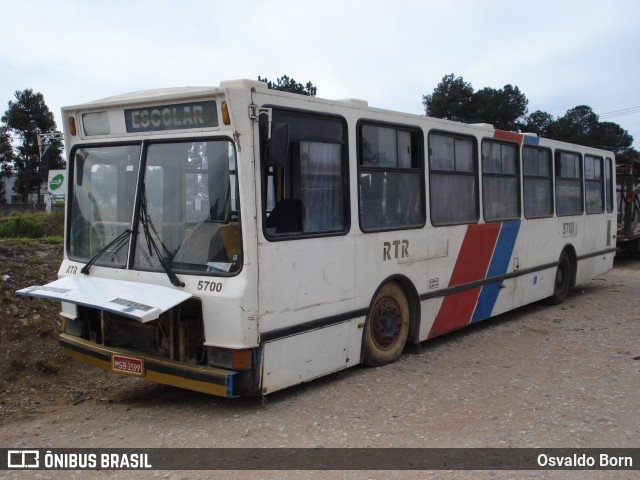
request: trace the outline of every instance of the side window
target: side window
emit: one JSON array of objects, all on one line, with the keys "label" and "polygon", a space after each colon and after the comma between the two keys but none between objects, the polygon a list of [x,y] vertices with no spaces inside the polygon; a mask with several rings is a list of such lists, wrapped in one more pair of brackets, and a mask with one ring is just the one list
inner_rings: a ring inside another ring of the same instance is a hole
[{"label": "side window", "polygon": [[615,187],[613,184],[613,162],[611,158],[606,158],[605,169],[605,178],[606,200],[606,208],[607,212],[613,212],[614,198]]},{"label": "side window", "polygon": [[424,226],[425,220],[424,195],[424,177],[422,149],[422,136],[419,130],[362,123],[358,127],[359,145],[359,202],[360,224],[363,231]]},{"label": "side window", "polygon": [[483,209],[485,221],[497,221],[515,219],[520,217],[520,196],[518,158],[518,146],[514,144],[509,144],[485,139],[482,143],[482,171],[483,193]]},{"label": "side window", "polygon": [[477,152],[475,139],[440,133],[431,133],[429,137],[430,206],[431,212],[431,221],[433,225],[444,225],[470,223],[478,222],[478,201]]},{"label": "side window", "polygon": [[346,233],[349,227],[348,194],[348,173],[346,151],[346,125],[342,119],[301,112],[280,111],[273,109],[273,129],[285,126],[289,132],[287,145],[279,145],[280,157],[275,159],[265,153],[271,148],[267,122],[261,122],[260,132],[261,144],[262,215],[265,236],[271,240],[298,238],[302,236],[338,234]]},{"label": "side window", "polygon": [[556,191],[556,211],[558,216],[575,215],[583,214],[583,196],[581,154],[566,152],[556,151],[556,169],[555,173]]},{"label": "side window", "polygon": [[585,169],[586,211],[588,214],[603,213],[605,208],[603,158],[599,157],[594,157],[586,154],[585,161]]},{"label": "side window", "polygon": [[549,217],[553,215],[553,196],[551,151],[529,146],[523,146],[523,186],[524,214],[526,218],[534,218]]}]

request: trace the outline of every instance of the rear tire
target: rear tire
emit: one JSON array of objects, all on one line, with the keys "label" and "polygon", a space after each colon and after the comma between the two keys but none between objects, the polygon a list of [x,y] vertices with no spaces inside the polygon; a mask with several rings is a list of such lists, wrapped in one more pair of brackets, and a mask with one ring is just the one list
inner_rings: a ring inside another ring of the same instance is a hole
[{"label": "rear tire", "polygon": [[550,304],[557,305],[563,303],[569,292],[571,285],[572,270],[570,258],[566,251],[563,251],[560,257],[556,273],[554,285],[554,292],[552,296],[547,299]]},{"label": "rear tire", "polygon": [[397,282],[388,282],[379,289],[371,304],[371,308],[365,323],[363,338],[363,351],[362,355],[363,363],[369,366],[378,366],[394,362],[399,358],[405,346],[409,330],[409,306],[405,293]]}]

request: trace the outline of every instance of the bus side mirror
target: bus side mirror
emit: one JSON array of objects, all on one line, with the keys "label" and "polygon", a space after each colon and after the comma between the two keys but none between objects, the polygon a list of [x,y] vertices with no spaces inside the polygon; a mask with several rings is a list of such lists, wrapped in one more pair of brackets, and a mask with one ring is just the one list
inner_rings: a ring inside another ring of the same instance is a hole
[{"label": "bus side mirror", "polygon": [[267,166],[280,166],[284,165],[288,153],[290,129],[289,125],[285,123],[274,124],[272,128],[271,137],[267,142],[266,148],[267,152]]}]

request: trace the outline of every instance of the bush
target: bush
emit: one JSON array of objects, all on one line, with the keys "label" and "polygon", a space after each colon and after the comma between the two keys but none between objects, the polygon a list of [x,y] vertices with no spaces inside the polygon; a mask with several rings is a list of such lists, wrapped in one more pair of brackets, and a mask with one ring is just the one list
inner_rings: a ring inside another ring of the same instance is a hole
[{"label": "bush", "polygon": [[44,212],[24,213],[14,213],[7,217],[0,218],[0,238],[10,238],[23,237],[37,239],[44,237],[50,238],[63,236],[64,224],[64,212],[60,210],[49,213]]},{"label": "bush", "polygon": [[42,225],[45,236],[63,236],[64,230],[64,209],[58,209],[51,212],[52,213],[40,212],[33,213],[34,221]]},{"label": "bush", "polygon": [[0,225],[0,237],[8,238],[9,237],[16,237],[39,238],[43,236],[44,232],[42,225],[37,223],[31,219],[21,215],[13,215]]}]

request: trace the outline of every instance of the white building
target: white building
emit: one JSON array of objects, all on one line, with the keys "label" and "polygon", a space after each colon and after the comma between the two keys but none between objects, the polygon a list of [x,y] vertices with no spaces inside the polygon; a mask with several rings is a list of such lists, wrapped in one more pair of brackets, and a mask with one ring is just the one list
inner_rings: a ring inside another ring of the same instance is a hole
[{"label": "white building", "polygon": [[16,175],[12,175],[8,177],[1,177],[0,179],[3,183],[4,187],[4,203],[9,204],[21,204],[22,202],[21,196],[13,191],[13,187],[16,179]]},{"label": "white building", "polygon": [[[0,180],[3,184],[4,188],[4,203],[11,205],[19,205],[23,204],[21,195],[13,191],[13,187],[17,178],[15,174],[8,177],[1,177]],[[41,194],[40,202],[37,202],[35,193],[29,195],[29,204],[38,203],[43,203],[43,197],[49,196],[50,194],[47,189],[47,183],[43,183],[41,186],[40,196]]]}]

